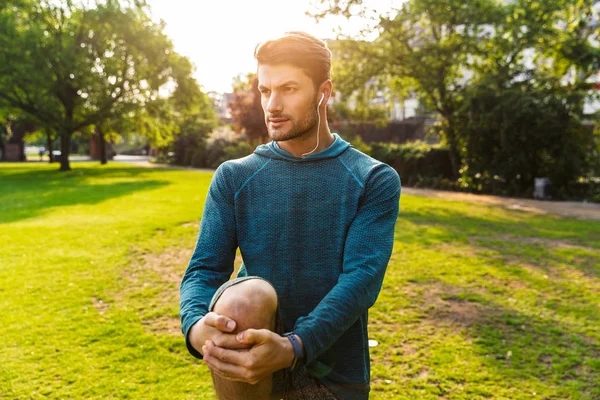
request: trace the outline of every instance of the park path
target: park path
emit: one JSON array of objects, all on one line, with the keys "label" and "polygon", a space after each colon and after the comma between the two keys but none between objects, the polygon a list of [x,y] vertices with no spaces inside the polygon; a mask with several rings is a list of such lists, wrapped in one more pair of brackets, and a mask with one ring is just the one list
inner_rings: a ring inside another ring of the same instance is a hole
[{"label": "park path", "polygon": [[596,203],[564,201],[543,201],[537,200],[485,195],[417,188],[406,187],[402,187],[402,194],[425,197],[485,204],[501,206],[509,209],[527,211],[542,214],[553,214],[565,217],[573,217],[579,219],[583,219],[600,220],[600,204]]},{"label": "park path", "polygon": [[[406,195],[441,199],[493,205],[500,206],[508,209],[519,210],[541,214],[552,214],[565,217],[571,217],[579,219],[600,220],[600,204],[596,203],[561,201],[542,201],[538,200],[485,195],[409,187],[402,186],[402,194]],[[215,171],[210,169],[198,169],[187,167],[182,167],[165,164],[157,164],[151,163],[145,158],[129,159],[125,156],[116,156],[115,161],[134,164],[142,167],[163,168],[186,170],[192,170],[210,172]]]}]

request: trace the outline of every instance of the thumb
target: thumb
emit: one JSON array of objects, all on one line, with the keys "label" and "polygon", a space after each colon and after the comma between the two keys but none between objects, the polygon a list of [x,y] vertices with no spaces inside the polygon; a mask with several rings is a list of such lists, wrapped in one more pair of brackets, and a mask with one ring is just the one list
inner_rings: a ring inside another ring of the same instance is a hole
[{"label": "thumb", "polygon": [[245,344],[256,344],[263,343],[269,339],[272,333],[271,331],[264,329],[256,330],[258,329],[248,329],[241,332],[236,336],[238,342]]}]

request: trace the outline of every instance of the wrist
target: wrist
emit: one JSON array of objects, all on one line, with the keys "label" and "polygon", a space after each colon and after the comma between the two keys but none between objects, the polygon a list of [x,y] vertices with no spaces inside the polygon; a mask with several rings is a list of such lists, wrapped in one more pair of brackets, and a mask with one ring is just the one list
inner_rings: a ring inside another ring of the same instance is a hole
[{"label": "wrist", "polygon": [[287,337],[283,336],[281,338],[281,342],[284,349],[284,353],[283,368],[289,368],[293,366],[295,359],[295,354],[294,349],[290,341]]},{"label": "wrist", "polygon": [[299,335],[295,334],[295,336],[300,344],[301,350],[301,357],[303,360],[306,356],[304,345],[302,340]]},{"label": "wrist", "polygon": [[294,369],[300,359],[302,359],[304,353],[303,344],[299,336],[294,333],[289,332],[283,335],[287,339],[288,343],[287,346],[291,347],[291,351],[293,357],[290,364],[288,364],[288,367]]}]

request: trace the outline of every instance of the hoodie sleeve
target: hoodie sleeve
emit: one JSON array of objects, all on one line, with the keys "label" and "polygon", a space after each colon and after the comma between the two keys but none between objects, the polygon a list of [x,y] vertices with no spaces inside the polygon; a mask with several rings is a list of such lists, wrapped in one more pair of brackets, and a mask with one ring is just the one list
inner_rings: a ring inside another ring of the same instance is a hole
[{"label": "hoodie sleeve", "polygon": [[378,296],[393,247],[395,224],[398,216],[401,187],[400,178],[394,169],[385,164],[379,164],[370,175],[365,186],[365,192],[357,213],[348,230],[345,243],[342,272],[337,283],[309,315],[299,318],[295,324],[294,331],[302,339],[306,354],[305,362],[309,364],[336,342],[340,336],[356,322],[375,302]]},{"label": "hoodie sleeve", "polygon": [[217,289],[228,280],[234,269],[234,262],[237,245],[236,227],[234,207],[234,189],[228,174],[227,164],[223,163],[214,173],[205,203],[198,236],[195,248],[180,286],[180,314],[182,329],[188,351],[196,358],[203,359],[202,354],[192,347],[188,337],[189,329],[208,312],[208,307],[213,296]]}]

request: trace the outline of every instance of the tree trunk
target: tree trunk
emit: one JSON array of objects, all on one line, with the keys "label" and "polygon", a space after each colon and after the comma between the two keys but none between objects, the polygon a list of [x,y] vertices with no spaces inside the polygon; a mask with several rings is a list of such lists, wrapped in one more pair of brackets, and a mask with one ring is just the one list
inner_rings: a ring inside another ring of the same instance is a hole
[{"label": "tree trunk", "polygon": [[61,146],[60,167],[60,171],[71,171],[69,160],[70,142],[71,136],[71,132],[67,132],[65,129],[61,134]]},{"label": "tree trunk", "polygon": [[449,152],[450,160],[452,171],[452,176],[454,180],[458,179],[460,174],[458,172],[460,168],[459,164],[458,155],[458,151],[456,143],[456,139],[452,131],[452,127],[449,127],[447,135],[447,139],[449,148]]},{"label": "tree trunk", "polygon": [[449,153],[452,170],[453,179],[457,180],[459,176],[458,169],[459,171],[457,151],[455,147],[456,146],[450,145]]},{"label": "tree trunk", "polygon": [[105,138],[102,131],[98,126],[96,129],[97,138],[97,142],[99,150],[99,153],[101,165],[107,164],[107,160],[106,143]]},{"label": "tree trunk", "polygon": [[60,131],[61,137],[61,144],[60,171],[71,171],[69,160],[70,148],[70,141],[74,130],[73,127],[73,108],[65,105],[66,109],[65,116],[65,124]]},{"label": "tree trunk", "polygon": [[447,125],[446,134],[446,138],[449,148],[449,153],[452,171],[452,176],[455,181],[459,178],[460,161],[460,157],[455,130],[455,125],[451,118],[446,117]]},{"label": "tree trunk", "polygon": [[53,163],[54,161],[54,157],[52,151],[53,139],[52,141],[51,135],[50,133],[46,133],[47,143],[48,155],[49,159],[49,163]]}]

